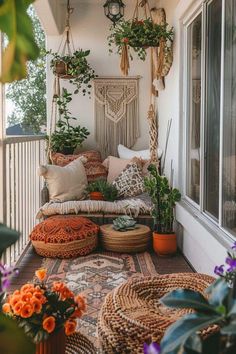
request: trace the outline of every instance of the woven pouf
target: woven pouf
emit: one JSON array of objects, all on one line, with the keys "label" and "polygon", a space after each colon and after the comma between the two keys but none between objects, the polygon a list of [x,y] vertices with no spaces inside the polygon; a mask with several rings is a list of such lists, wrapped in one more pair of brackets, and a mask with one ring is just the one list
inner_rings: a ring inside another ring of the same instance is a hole
[{"label": "woven pouf", "polygon": [[115,230],[114,229],[112,224],[109,224],[100,226],[101,239],[102,245],[105,250],[116,252],[126,253],[143,252],[147,250],[151,243],[151,231],[148,226],[144,225],[137,224],[135,229],[131,230],[123,231],[123,232]]},{"label": "woven pouf", "polygon": [[187,273],[177,273],[179,274],[163,275],[152,277],[138,278],[134,278],[122,284],[107,295],[99,315],[98,326],[98,334],[102,349],[104,354],[143,353],[143,342],[150,341],[153,337],[158,343],[161,340],[168,326],[190,311],[186,309],[171,309],[160,304],[159,299],[170,291],[179,288],[189,289],[203,293],[204,289],[215,279],[207,275]]},{"label": "woven pouf", "polygon": [[49,218],[35,226],[30,236],[31,241],[37,253],[42,256],[47,257],[68,258],[87,255],[97,247],[97,236],[99,231],[99,227],[88,219],[83,217],[67,215],[65,216],[60,215],[58,216],[54,216]]}]

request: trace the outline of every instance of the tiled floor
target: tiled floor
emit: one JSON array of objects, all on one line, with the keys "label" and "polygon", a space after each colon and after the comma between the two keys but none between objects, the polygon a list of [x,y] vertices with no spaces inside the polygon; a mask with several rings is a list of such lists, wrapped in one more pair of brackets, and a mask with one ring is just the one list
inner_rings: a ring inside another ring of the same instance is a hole
[{"label": "tiled floor", "polygon": [[[42,265],[43,258],[37,255],[31,246],[26,253],[24,257],[18,265],[19,271],[19,276],[12,280],[11,291],[12,291],[18,288],[23,284],[27,282],[32,281],[36,268],[37,269]],[[192,269],[185,259],[182,254],[178,253],[176,256],[170,257],[156,257],[156,267],[159,274],[168,274],[178,272],[192,272]]]}]

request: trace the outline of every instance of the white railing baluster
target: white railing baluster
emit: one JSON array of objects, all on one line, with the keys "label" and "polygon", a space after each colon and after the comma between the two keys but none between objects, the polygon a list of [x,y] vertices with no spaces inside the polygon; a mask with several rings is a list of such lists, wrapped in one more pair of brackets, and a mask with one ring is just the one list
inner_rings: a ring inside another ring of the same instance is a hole
[{"label": "white railing baluster", "polygon": [[14,137],[5,139],[4,143],[5,145],[5,169],[4,169],[6,184],[5,189],[6,200],[4,204],[5,208],[4,214],[7,225],[22,232],[20,238],[14,245],[7,249],[2,259],[9,264],[14,264],[27,246],[29,241],[29,234],[36,222],[35,215],[40,206],[40,194],[43,183],[42,179],[37,175],[37,166],[45,162],[45,142],[44,137]]}]

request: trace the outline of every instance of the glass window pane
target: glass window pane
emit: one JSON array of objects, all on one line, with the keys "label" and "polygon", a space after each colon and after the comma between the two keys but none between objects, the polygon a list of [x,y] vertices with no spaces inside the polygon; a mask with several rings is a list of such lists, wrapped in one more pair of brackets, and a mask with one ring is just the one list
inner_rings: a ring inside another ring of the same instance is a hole
[{"label": "glass window pane", "polygon": [[225,59],[224,82],[224,108],[223,123],[224,127],[223,138],[223,206],[222,225],[236,236],[236,63],[236,0],[226,1],[226,15],[225,38]]},{"label": "glass window pane", "polygon": [[[28,74],[26,79],[20,81],[16,81],[10,84],[5,84],[5,105],[6,127],[6,135],[23,135],[46,134],[46,59],[45,55],[39,58],[35,61],[29,61],[27,65],[28,70]],[[34,9],[33,6],[30,6],[28,12],[32,20],[34,28],[35,36],[38,45],[41,50],[45,50],[45,35]],[[7,41],[5,37],[4,44],[7,45]]]},{"label": "glass window pane", "polygon": [[200,13],[194,20],[188,28],[188,90],[189,94],[188,103],[188,135],[187,160],[188,158],[187,164],[188,168],[187,171],[187,195],[197,203],[199,203],[200,189],[200,131],[201,109],[201,52],[202,48],[201,45],[202,23],[202,16]]},{"label": "glass window pane", "polygon": [[220,94],[221,72],[221,29],[222,7],[222,0],[214,0],[208,4],[207,19],[207,29],[208,33],[206,67],[206,97],[205,142],[205,211],[218,220],[219,206],[219,156],[220,134]]}]

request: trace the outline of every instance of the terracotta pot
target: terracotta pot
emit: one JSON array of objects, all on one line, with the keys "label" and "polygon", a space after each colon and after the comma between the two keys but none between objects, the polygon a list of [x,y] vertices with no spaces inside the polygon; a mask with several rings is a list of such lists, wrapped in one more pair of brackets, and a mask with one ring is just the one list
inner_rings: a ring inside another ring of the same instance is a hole
[{"label": "terracotta pot", "polygon": [[104,200],[104,197],[102,193],[100,192],[90,192],[89,197],[90,195],[90,200]]},{"label": "terracotta pot", "polygon": [[66,63],[62,61],[57,61],[59,62],[56,62],[54,67],[55,71],[58,75],[66,75],[67,73]]},{"label": "terracotta pot", "polygon": [[61,330],[49,335],[49,338],[45,341],[39,342],[36,346],[36,354],[65,354],[66,342],[66,337],[64,329],[65,328],[61,329]]},{"label": "terracotta pot", "polygon": [[153,233],[153,247],[156,253],[161,256],[166,256],[175,254],[177,250],[177,245],[176,234],[161,234],[154,232]]}]

